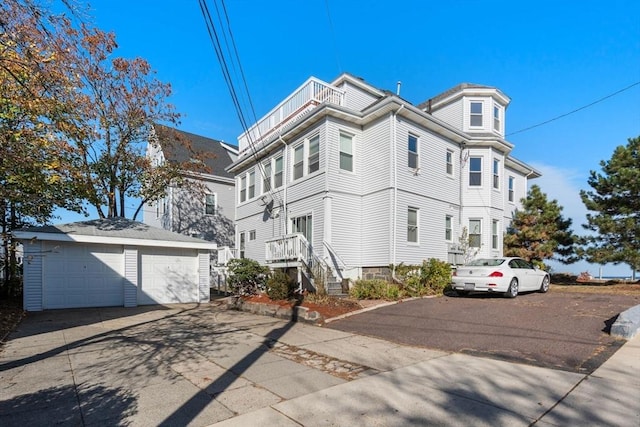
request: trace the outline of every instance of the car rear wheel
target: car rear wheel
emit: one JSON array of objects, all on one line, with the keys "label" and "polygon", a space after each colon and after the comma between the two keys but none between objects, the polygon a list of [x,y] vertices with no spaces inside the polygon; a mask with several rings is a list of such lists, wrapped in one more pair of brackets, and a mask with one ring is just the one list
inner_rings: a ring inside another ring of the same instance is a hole
[{"label": "car rear wheel", "polygon": [[509,284],[509,287],[506,293],[505,292],[505,297],[510,298],[514,298],[518,295],[518,291],[519,287],[517,278],[513,277],[515,278],[512,278]]},{"label": "car rear wheel", "polygon": [[550,281],[549,276],[544,276],[543,280],[539,289],[539,292],[544,293],[545,293],[549,291]]}]

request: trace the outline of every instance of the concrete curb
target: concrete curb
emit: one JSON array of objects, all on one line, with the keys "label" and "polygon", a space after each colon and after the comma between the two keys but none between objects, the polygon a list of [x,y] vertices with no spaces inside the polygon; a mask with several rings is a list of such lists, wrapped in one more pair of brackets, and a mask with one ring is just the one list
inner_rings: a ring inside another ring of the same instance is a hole
[{"label": "concrete curb", "polygon": [[610,334],[612,336],[628,340],[633,339],[640,329],[640,305],[637,305],[626,310],[620,313],[617,319],[612,326]]}]

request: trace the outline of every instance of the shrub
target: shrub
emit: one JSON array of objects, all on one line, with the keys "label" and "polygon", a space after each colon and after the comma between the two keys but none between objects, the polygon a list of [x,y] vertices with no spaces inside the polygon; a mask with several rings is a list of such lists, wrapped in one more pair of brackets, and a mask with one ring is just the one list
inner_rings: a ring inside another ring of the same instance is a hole
[{"label": "shrub", "polygon": [[428,260],[424,260],[421,265],[409,265],[399,264],[396,268],[396,273],[404,285],[403,290],[407,296],[420,296],[434,294],[441,294],[451,281],[451,269],[449,263],[433,258]]},{"label": "shrub", "polygon": [[289,299],[293,294],[295,283],[288,274],[281,271],[275,271],[269,278],[266,285],[267,295],[273,300],[280,300]]},{"label": "shrub", "polygon": [[228,266],[229,273],[228,282],[230,288],[232,292],[238,295],[252,295],[265,290],[265,286],[266,276],[269,271],[267,267],[261,266],[256,260],[245,258],[240,259],[233,259],[229,261]]},{"label": "shrub", "polygon": [[350,296],[357,299],[389,299],[394,300],[400,298],[400,290],[398,286],[381,279],[374,279],[370,280],[357,280],[351,288],[349,292]]}]

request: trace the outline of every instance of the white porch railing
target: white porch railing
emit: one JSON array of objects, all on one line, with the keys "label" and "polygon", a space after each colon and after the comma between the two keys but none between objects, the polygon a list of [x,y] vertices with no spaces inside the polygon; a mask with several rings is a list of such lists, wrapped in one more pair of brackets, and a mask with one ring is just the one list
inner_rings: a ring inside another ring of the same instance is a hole
[{"label": "white porch railing", "polygon": [[239,152],[240,157],[246,154],[250,148],[251,144],[255,144],[272,134],[279,129],[299,119],[322,103],[328,103],[342,106],[344,97],[344,92],[337,88],[327,83],[312,77],[301,86],[238,138]]},{"label": "white porch railing", "polygon": [[233,249],[227,246],[223,246],[218,248],[217,253],[217,260],[216,265],[221,266],[226,266],[231,259],[239,257],[236,249]]},{"label": "white porch railing", "polygon": [[288,261],[301,261],[306,258],[306,254],[308,249],[308,244],[302,234],[292,234],[268,240],[265,243],[265,261],[267,264],[272,263]]}]

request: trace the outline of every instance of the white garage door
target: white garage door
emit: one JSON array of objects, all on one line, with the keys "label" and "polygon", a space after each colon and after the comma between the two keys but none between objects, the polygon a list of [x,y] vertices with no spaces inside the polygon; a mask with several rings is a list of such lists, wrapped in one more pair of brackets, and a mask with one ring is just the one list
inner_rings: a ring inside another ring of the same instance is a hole
[{"label": "white garage door", "polygon": [[123,280],[124,270],[123,247],[116,245],[52,242],[43,242],[44,247],[43,268],[43,309],[50,309],[86,307],[119,306],[124,305]]},{"label": "white garage door", "polygon": [[196,250],[173,248],[156,248],[146,247],[140,249],[140,259],[141,263],[138,293],[138,305],[198,302],[198,259]]}]

